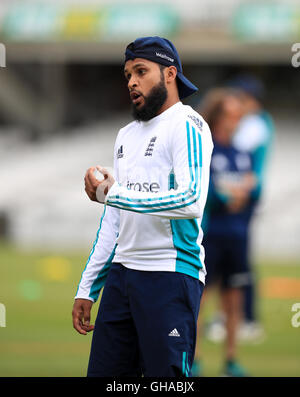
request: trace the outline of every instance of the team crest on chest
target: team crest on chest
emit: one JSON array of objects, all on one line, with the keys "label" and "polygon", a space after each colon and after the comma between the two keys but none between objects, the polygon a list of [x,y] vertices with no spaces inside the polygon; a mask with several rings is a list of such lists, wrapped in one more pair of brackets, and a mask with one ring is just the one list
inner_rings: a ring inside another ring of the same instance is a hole
[{"label": "team crest on chest", "polygon": [[145,152],[145,156],[152,156],[155,143],[155,142],[157,138],[155,135],[154,137],[152,137]]}]

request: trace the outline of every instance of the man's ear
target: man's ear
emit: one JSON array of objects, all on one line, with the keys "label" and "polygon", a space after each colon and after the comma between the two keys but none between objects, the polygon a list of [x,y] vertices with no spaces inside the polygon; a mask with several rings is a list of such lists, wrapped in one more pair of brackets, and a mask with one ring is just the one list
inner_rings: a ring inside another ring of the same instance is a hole
[{"label": "man's ear", "polygon": [[177,74],[177,70],[175,66],[170,66],[166,68],[165,73],[166,73],[165,78],[166,82],[169,83],[173,82],[176,78]]}]

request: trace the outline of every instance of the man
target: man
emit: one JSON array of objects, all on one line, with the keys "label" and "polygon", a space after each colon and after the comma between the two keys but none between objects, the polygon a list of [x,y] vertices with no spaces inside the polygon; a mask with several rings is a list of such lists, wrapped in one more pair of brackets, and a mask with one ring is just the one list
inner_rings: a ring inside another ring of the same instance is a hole
[{"label": "man", "polygon": [[[242,291],[245,286],[249,284],[251,276],[248,261],[248,238],[249,226],[256,200],[257,186],[251,155],[247,152],[238,150],[232,146],[232,137],[243,114],[243,107],[240,95],[229,90],[223,89],[213,89],[206,95],[200,108],[203,116],[211,128],[214,145],[211,163],[211,176],[206,211],[205,237],[203,242],[206,254],[207,274],[207,287],[217,282],[221,295],[221,303],[225,318],[226,337],[225,342],[225,362],[223,372],[225,376],[245,376],[246,372],[237,361],[237,332],[240,324],[243,301]],[[199,374],[201,370],[201,364],[199,352],[192,371]]]},{"label": "man", "polygon": [[[232,144],[237,150],[250,152],[252,157],[253,167],[257,182],[256,195],[258,202],[261,200],[265,182],[265,177],[269,154],[273,140],[274,130],[274,125],[271,115],[265,110],[263,105],[265,93],[265,88],[262,82],[256,76],[249,74],[240,74],[227,83],[227,87],[237,90],[240,94],[244,111],[243,117],[234,135]],[[243,321],[239,329],[238,336],[241,341],[252,342],[261,342],[264,338],[264,331],[260,321],[257,309],[257,305],[258,295],[256,291],[256,284],[255,269],[249,256],[250,270],[252,274],[249,284],[244,287]],[[207,330],[207,335],[210,340],[221,340],[225,335],[225,328],[223,322],[223,315],[218,314],[211,322]]]},{"label": "man", "polygon": [[[255,173],[258,184],[256,191],[257,199],[261,199],[265,181],[266,168],[274,133],[274,125],[271,115],[264,109],[263,104],[265,89],[263,83],[255,76],[248,74],[243,74],[230,81],[228,85],[242,92],[243,96],[242,95],[245,116],[243,118],[236,132],[233,137],[233,144],[236,149],[251,152],[253,161],[253,169]],[[258,341],[262,340],[264,336],[263,328],[260,324],[256,309],[256,305],[257,297],[255,285],[255,278],[251,277],[251,283],[246,286],[244,292],[245,297],[244,302],[244,321],[239,332],[239,336],[241,340]]]},{"label": "man", "polygon": [[[213,146],[209,128],[201,116],[190,107],[182,104],[181,100],[198,90],[183,74],[180,59],[176,49],[169,40],[158,37],[146,37],[137,39],[126,47],[124,72],[127,82],[135,121],[120,130],[115,144],[114,159],[114,177],[101,167],[96,168],[105,176],[101,182],[94,177],[96,167],[92,167],[87,171],[85,179],[87,193],[91,200],[101,202],[105,205],[96,240],[79,284],[73,309],[73,325],[79,333],[85,334],[94,328],[88,371],[88,376],[189,376],[195,350],[197,317],[206,274],[204,262],[201,222],[208,190],[210,161]],[[105,282],[104,289],[95,326],[90,325],[90,310]]]}]

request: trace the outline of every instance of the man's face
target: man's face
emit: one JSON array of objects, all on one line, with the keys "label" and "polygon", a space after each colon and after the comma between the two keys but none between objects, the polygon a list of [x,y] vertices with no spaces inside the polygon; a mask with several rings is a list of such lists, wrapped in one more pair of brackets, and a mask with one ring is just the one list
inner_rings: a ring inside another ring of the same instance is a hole
[{"label": "man's face", "polygon": [[137,59],[127,61],[125,65],[124,73],[127,80],[132,106],[132,112],[135,119],[141,121],[147,121],[156,116],[165,102],[168,94],[166,89],[163,71],[157,63],[141,58],[135,58]]},{"label": "man's face", "polygon": [[243,109],[241,101],[237,98],[233,96],[228,96],[223,103],[223,110],[218,121],[221,130],[224,137],[226,136],[230,140],[238,125],[243,115]]},{"label": "man's face", "polygon": [[218,137],[222,139],[223,143],[225,141],[230,144],[232,136],[236,130],[241,119],[243,115],[243,107],[241,101],[236,97],[232,96],[228,96],[223,102],[222,111],[218,118],[215,128],[217,132]]}]

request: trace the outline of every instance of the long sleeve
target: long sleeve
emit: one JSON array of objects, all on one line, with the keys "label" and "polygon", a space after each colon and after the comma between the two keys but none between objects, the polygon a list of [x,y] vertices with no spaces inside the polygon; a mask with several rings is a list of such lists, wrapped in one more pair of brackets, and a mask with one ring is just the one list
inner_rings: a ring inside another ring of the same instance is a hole
[{"label": "long sleeve", "polygon": [[170,132],[170,137],[168,145],[171,153],[174,173],[178,188],[156,193],[131,190],[115,181],[106,198],[106,204],[112,207],[144,214],[149,214],[171,219],[185,219],[198,218],[202,216],[207,194],[209,179],[209,170],[212,150],[213,146],[209,129],[206,123],[205,123],[201,132],[192,121],[184,120],[178,124],[174,130]]},{"label": "long sleeve", "polygon": [[75,299],[79,298],[88,299],[94,302],[97,300],[100,292],[105,283],[106,278],[111,264],[115,254],[116,245],[116,240],[118,235],[119,225],[119,209],[104,206],[104,210],[100,221],[100,225],[90,254],[81,278],[75,298]]},{"label": "long sleeve", "polygon": [[[94,302],[98,299],[101,290],[104,286],[109,269],[115,255],[115,252],[117,245],[116,241],[119,233],[120,215],[120,209],[104,206],[103,212],[100,223],[93,246],[80,280],[76,294],[75,299],[81,298],[90,300]],[[114,160],[114,175],[116,180],[118,180],[118,175],[116,165]]]}]

